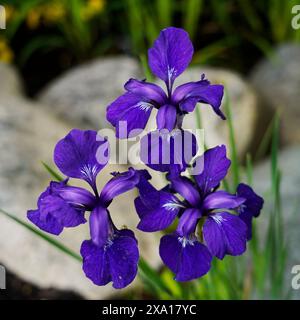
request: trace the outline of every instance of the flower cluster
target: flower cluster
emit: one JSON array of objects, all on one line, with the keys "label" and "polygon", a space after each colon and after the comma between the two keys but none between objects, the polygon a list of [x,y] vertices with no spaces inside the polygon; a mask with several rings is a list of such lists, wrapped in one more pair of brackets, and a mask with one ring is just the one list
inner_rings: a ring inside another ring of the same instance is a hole
[{"label": "flower cluster", "polygon": [[[199,158],[195,160],[203,163],[204,167],[201,174],[195,175],[193,180],[178,174],[170,174],[168,178],[170,182],[168,186],[162,190],[158,191],[146,180],[142,180],[138,186],[140,195],[135,201],[136,210],[140,218],[138,229],[147,232],[151,232],[163,230],[170,226],[177,217],[179,219],[176,231],[172,234],[163,236],[160,243],[160,255],[165,264],[176,274],[175,279],[179,281],[188,281],[202,276],[209,271],[212,258],[223,259],[226,254],[235,256],[240,255],[246,250],[246,243],[251,237],[251,228],[252,218],[258,216],[263,204],[263,199],[256,194],[248,185],[240,184],[235,195],[218,189],[222,180],[226,175],[230,165],[230,160],[226,158],[226,151],[225,146],[219,146],[208,150]],[[177,198],[175,194],[179,195],[182,199]]]},{"label": "flower cluster", "polygon": [[[114,198],[134,188],[140,192],[134,203],[140,221],[137,228],[145,232],[163,231],[178,221],[175,232],[162,236],[159,250],[162,261],[174,272],[176,281],[188,281],[202,276],[209,271],[213,257],[223,259],[225,255],[241,255],[246,249],[247,241],[251,239],[252,219],[259,216],[264,200],[245,184],[238,185],[235,195],[218,189],[230,166],[230,161],[226,156],[226,146],[220,146],[210,149],[190,163],[198,149],[196,138],[182,129],[182,123],[185,115],[193,110],[198,102],[209,104],[219,117],[226,119],[220,109],[224,88],[220,85],[212,85],[202,76],[198,82],[190,82],[173,89],[174,81],[187,67],[193,55],[193,46],[185,30],[174,28],[168,28],[163,30],[149,52],[149,62],[152,72],[166,83],[167,94],[157,84],[131,79],[125,85],[126,92],[107,107],[107,119],[116,129],[116,135],[120,138],[129,138],[145,128],[152,109],[157,109],[158,142],[153,144],[149,134],[141,138],[141,159],[152,169],[167,173],[168,184],[161,190],[157,190],[150,182],[151,177],[147,170],[136,170],[132,168],[122,173],[112,173],[113,177],[106,184],[100,193],[97,188],[96,177],[109,160],[109,143],[94,131],[73,130],[57,144],[54,153],[54,160],[58,168],[67,178],[60,182],[51,182],[49,187],[39,197],[36,210],[28,210],[28,218],[43,231],[58,235],[66,228],[74,227],[86,222],[85,214],[89,211],[90,240],[83,241],[81,248],[84,272],[96,285],[105,285],[112,280],[114,288],[123,288],[133,281],[137,273],[139,256],[138,245],[133,232],[127,229],[118,229],[113,222],[108,209]],[[85,189],[69,185],[69,178],[82,179],[90,185],[92,192]],[[187,177],[184,172],[188,166],[203,168],[192,177]],[[190,155],[187,159],[184,154],[178,154],[178,138],[184,150],[188,147]],[[164,145],[170,149],[169,162],[165,163],[161,161],[165,154]],[[121,121],[126,123],[130,133],[123,134],[120,128]],[[156,162],[147,161],[154,156]],[[182,136],[189,137],[183,143]]]}]

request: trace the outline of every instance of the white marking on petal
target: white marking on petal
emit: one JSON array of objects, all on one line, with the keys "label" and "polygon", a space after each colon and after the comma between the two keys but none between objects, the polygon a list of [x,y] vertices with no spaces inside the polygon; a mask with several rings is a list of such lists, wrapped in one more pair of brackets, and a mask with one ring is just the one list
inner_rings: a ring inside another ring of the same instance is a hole
[{"label": "white marking on petal", "polygon": [[169,211],[173,211],[179,208],[184,208],[184,206],[174,200],[170,202],[168,202],[163,204],[162,207]]},{"label": "white marking on petal", "polygon": [[217,224],[220,225],[221,225],[224,220],[222,216],[218,215],[216,215],[212,217]]},{"label": "white marking on petal", "polygon": [[145,102],[140,102],[135,106],[141,110],[146,112],[153,107],[152,104]]},{"label": "white marking on petal", "polygon": [[89,165],[85,165],[81,168],[80,172],[84,175],[84,177],[90,181],[94,181],[93,180],[95,176],[97,171],[97,167],[95,166],[96,165],[92,166],[88,164]]},{"label": "white marking on petal", "polygon": [[192,246],[194,245],[194,241],[193,239],[189,239],[185,237],[178,237],[178,240],[181,244],[184,249],[186,246],[187,245],[192,245]]}]

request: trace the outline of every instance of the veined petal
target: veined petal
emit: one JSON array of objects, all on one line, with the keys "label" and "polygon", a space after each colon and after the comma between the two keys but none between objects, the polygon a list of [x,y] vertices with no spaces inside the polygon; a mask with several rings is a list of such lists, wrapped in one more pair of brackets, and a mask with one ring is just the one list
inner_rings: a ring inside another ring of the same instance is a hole
[{"label": "veined petal", "polygon": [[171,27],[161,30],[159,37],[155,41],[153,47],[148,51],[148,55],[149,65],[152,72],[158,77],[167,83],[168,86],[170,87],[176,78],[186,69],[190,62],[192,58],[193,54],[193,46],[191,41],[187,32],[182,29]]},{"label": "veined petal", "polygon": [[113,288],[120,289],[125,287],[133,281],[136,275],[139,256],[136,239],[134,237],[133,233],[129,230],[122,230],[120,231],[116,231],[112,238],[108,239],[104,246],[98,247],[92,240],[84,241],[81,247],[81,254],[83,258],[83,269],[87,277],[92,280],[95,285],[105,285],[111,281],[113,282]]},{"label": "veined petal", "polygon": [[107,284],[111,281],[111,276],[109,264],[105,247],[100,247],[95,244],[92,240],[85,240],[82,244],[80,252],[83,259],[83,270],[87,278],[89,278],[96,285],[103,286]]},{"label": "veined petal", "polygon": [[91,184],[94,184],[97,175],[108,162],[109,150],[109,144],[104,138],[100,141],[96,131],[88,130],[84,131],[77,129],[73,129],[68,135],[57,143],[54,153],[54,160],[57,166],[67,177],[78,178],[85,180]]},{"label": "veined petal", "polygon": [[195,239],[190,239],[182,237],[175,233],[174,234],[165,236],[161,239],[159,251],[161,257],[163,261],[175,274],[175,280],[180,281],[188,281],[199,278],[204,275],[210,270],[212,257],[210,253],[206,247]]},{"label": "veined petal", "polygon": [[108,247],[107,252],[108,257],[110,266],[110,270],[112,278],[114,288],[120,289],[125,287],[133,281],[136,276],[138,268],[139,254],[137,242],[132,231],[124,229],[125,230],[118,231],[118,235],[113,239],[112,245]]},{"label": "veined petal", "polygon": [[203,156],[199,157],[196,161],[200,161],[203,165],[203,170],[201,174],[194,176],[197,183],[200,189],[202,194],[205,195],[209,192],[214,188],[218,186],[220,182],[224,179],[230,166],[231,162],[226,156],[226,147],[223,145],[205,151]]},{"label": "veined petal", "polygon": [[193,206],[196,206],[200,201],[200,196],[198,191],[192,182],[186,177],[176,176],[178,177],[172,176],[174,177],[170,176],[171,185],[174,190],[179,194]]},{"label": "veined petal", "polygon": [[162,105],[167,101],[167,97],[165,93],[162,88],[155,84],[144,81],[140,81],[135,79],[131,79],[125,84],[125,88],[127,91],[139,96],[141,101],[149,102],[150,103],[158,106]]},{"label": "veined petal", "polygon": [[89,221],[90,225],[90,229],[91,239],[96,246],[101,247],[105,245],[107,241],[112,235],[114,231],[114,228],[111,221],[108,210],[100,205],[99,205],[91,212]]},{"label": "veined petal", "polygon": [[52,190],[53,194],[57,194],[58,195],[68,203],[74,205],[72,206],[82,207],[88,209],[89,209],[93,208],[96,202],[96,197],[90,192],[83,188],[79,187],[68,186],[66,185],[57,189],[53,182],[52,184],[53,185]]},{"label": "veined petal", "polygon": [[162,105],[158,110],[157,117],[156,115],[157,124],[157,128],[160,129],[168,129],[166,130],[171,131],[175,128],[177,115],[176,107],[171,105]]},{"label": "veined petal", "polygon": [[115,173],[113,178],[105,185],[100,195],[100,201],[103,203],[108,204],[111,200],[119,195],[124,193],[136,187],[139,182],[141,173],[140,170],[134,170],[133,168],[129,168],[129,170],[125,172],[121,173]]},{"label": "veined petal", "polygon": [[208,217],[203,227],[203,236],[208,248],[213,256],[215,256],[220,259],[223,259],[226,254],[230,255],[235,256],[243,254],[246,249],[247,235],[247,227],[243,221],[239,217],[229,213],[225,212],[220,212],[222,213],[217,213]]},{"label": "veined petal", "polygon": [[190,82],[177,87],[174,92],[172,96],[172,100],[174,104],[179,104],[181,110],[186,112],[190,112],[194,111],[196,104],[199,102],[211,105],[216,114],[220,116],[224,120],[226,119],[220,108],[224,92],[224,87],[221,85],[212,85],[206,80],[201,80],[197,82]]},{"label": "veined petal", "polygon": [[147,232],[153,232],[163,230],[173,223],[180,210],[184,207],[175,196],[170,193],[162,191],[157,191],[154,199],[149,195],[153,201],[153,205],[150,207],[144,204],[140,197],[135,200],[136,211],[141,219],[137,227],[141,230]]},{"label": "veined petal", "polygon": [[117,137],[121,139],[135,136],[139,134],[145,127],[147,123],[154,105],[147,101],[143,101],[140,96],[129,92],[124,94],[118,98],[107,107],[107,119],[116,129],[116,133]]},{"label": "veined petal", "polygon": [[237,208],[247,200],[243,197],[239,197],[235,195],[233,195],[225,191],[217,191],[210,194],[204,199],[203,206],[204,210],[223,209],[233,209]]},{"label": "veined petal", "polygon": [[29,210],[27,214],[28,219],[37,226],[41,229],[49,233],[57,235],[62,232],[64,227],[74,227],[78,225],[86,222],[84,216],[85,208],[83,206],[79,207],[77,205],[70,203],[64,199],[60,196],[57,190],[67,187],[65,182],[51,182],[50,186],[41,194],[38,200],[38,210]]},{"label": "veined petal", "polygon": [[190,234],[195,233],[196,228],[198,221],[201,217],[202,215],[200,210],[192,208],[187,208],[184,212],[180,218],[179,221],[177,228],[177,232],[180,236],[188,238]]}]

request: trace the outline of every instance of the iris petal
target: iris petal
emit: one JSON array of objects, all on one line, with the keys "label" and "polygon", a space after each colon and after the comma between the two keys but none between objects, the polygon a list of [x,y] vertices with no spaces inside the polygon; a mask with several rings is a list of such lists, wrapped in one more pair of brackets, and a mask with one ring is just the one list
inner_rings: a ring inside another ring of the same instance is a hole
[{"label": "iris petal", "polygon": [[208,248],[213,256],[223,259],[226,254],[234,256],[241,255],[246,249],[246,245],[247,227],[243,221],[239,217],[226,212],[222,212],[209,216],[204,224],[203,229],[203,236]]},{"label": "iris petal", "polygon": [[193,54],[193,46],[191,41],[187,32],[182,29],[170,27],[161,31],[160,35],[155,41],[153,47],[148,51],[148,55],[149,65],[152,72],[158,77],[164,81],[170,86],[171,86],[175,79],[186,69],[190,62],[192,58]]},{"label": "iris petal", "polygon": [[206,80],[202,80],[197,82],[190,82],[177,87],[174,92],[172,96],[172,100],[174,104],[179,104],[182,111],[187,112],[193,112],[197,103],[199,102],[211,105],[216,114],[220,116],[225,121],[225,117],[220,108],[224,92],[224,87],[221,85],[212,85]]},{"label": "iris petal", "polygon": [[189,281],[200,277],[206,274],[210,270],[212,257],[210,253],[206,247],[195,239],[189,239],[180,237],[178,234],[174,233],[175,234],[163,236],[160,243],[160,255],[163,261],[175,274],[175,280],[180,281]]},{"label": "iris petal", "polygon": [[196,160],[196,163],[199,162],[203,164],[203,169],[201,174],[194,176],[197,183],[203,195],[205,195],[210,192],[213,188],[217,187],[227,174],[227,172],[230,166],[231,162],[226,156],[226,147],[223,145],[205,151],[204,155],[200,157]]},{"label": "iris petal", "polygon": [[143,101],[140,96],[129,92],[124,94],[118,98],[107,107],[107,114],[106,112],[107,119],[116,129],[116,134],[118,138],[123,139],[136,136],[145,128],[150,116],[151,112],[153,108],[153,104],[147,101]]},{"label": "iris petal", "polygon": [[91,184],[94,184],[97,175],[108,162],[108,155],[109,147],[108,142],[103,137],[101,140],[96,131],[88,130],[84,131],[77,129],[73,129],[68,135],[57,143],[54,153],[54,160],[58,168],[68,177],[84,179]]}]

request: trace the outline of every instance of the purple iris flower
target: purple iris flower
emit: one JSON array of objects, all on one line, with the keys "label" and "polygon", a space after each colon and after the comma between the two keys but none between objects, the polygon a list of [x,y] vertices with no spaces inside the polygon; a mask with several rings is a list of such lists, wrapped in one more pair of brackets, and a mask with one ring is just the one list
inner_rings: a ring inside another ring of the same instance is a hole
[{"label": "purple iris flower", "polygon": [[[109,105],[107,109],[107,119],[116,129],[117,137],[122,138],[132,137],[140,133],[145,127],[153,109],[157,109],[157,128],[171,131],[175,128],[181,128],[184,115],[194,110],[198,102],[205,103],[211,105],[216,114],[225,120],[225,117],[220,109],[221,102],[223,95],[223,85],[211,85],[209,81],[202,75],[200,80],[196,82],[190,82],[179,86],[173,91],[174,80],[186,69],[191,61],[194,52],[192,43],[187,32],[178,28],[170,27],[161,31],[153,46],[148,52],[149,65],[153,74],[165,82],[167,90],[166,92],[156,84],[134,79],[130,79],[125,85],[126,93],[122,95]],[[124,132],[120,127],[122,122],[127,123],[127,131]]]},{"label": "purple iris flower", "polygon": [[[140,178],[149,179],[147,171],[143,170],[137,171],[131,168],[125,173],[114,173],[112,178],[99,193],[96,184],[97,175],[108,162],[109,146],[106,140],[97,138],[97,132],[74,129],[64,138],[57,143],[54,154],[54,161],[62,173],[71,178],[78,178],[84,180],[91,186],[93,193],[82,188],[70,186],[67,179],[61,182],[51,182],[49,187],[39,197],[36,210],[28,210],[28,219],[41,229],[49,233],[57,235],[61,233],[64,228],[75,227],[86,222],[85,212],[90,211],[89,223],[91,239],[83,242],[81,248],[81,254],[83,258],[83,269],[87,277],[97,285],[105,285],[112,281],[114,288],[123,288],[133,281],[136,275],[139,256],[137,242],[132,231],[126,229],[118,230],[111,218],[108,208],[113,199],[119,195],[133,189],[139,182]],[[101,150],[101,159],[96,158]]]},{"label": "purple iris flower", "polygon": [[[138,226],[141,231],[150,232],[162,230],[168,227],[178,218],[178,224],[175,232],[162,237],[160,244],[160,255],[165,264],[175,273],[175,279],[179,281],[188,281],[202,276],[209,271],[213,256],[223,259],[226,254],[235,256],[240,255],[246,250],[246,245],[249,232],[250,224],[244,222],[246,213],[251,218],[258,215],[262,207],[263,201],[257,201],[258,197],[251,188],[243,184],[239,185],[237,194],[232,194],[218,189],[221,182],[225,177],[230,166],[230,161],[226,156],[226,146],[219,146],[208,150],[197,161],[201,161],[204,165],[202,173],[194,176],[194,181],[179,174],[169,174],[170,185],[162,190],[157,190],[145,179],[141,179],[138,185],[140,195],[135,201],[135,206],[140,219]],[[178,194],[181,198],[174,195]]]}]

